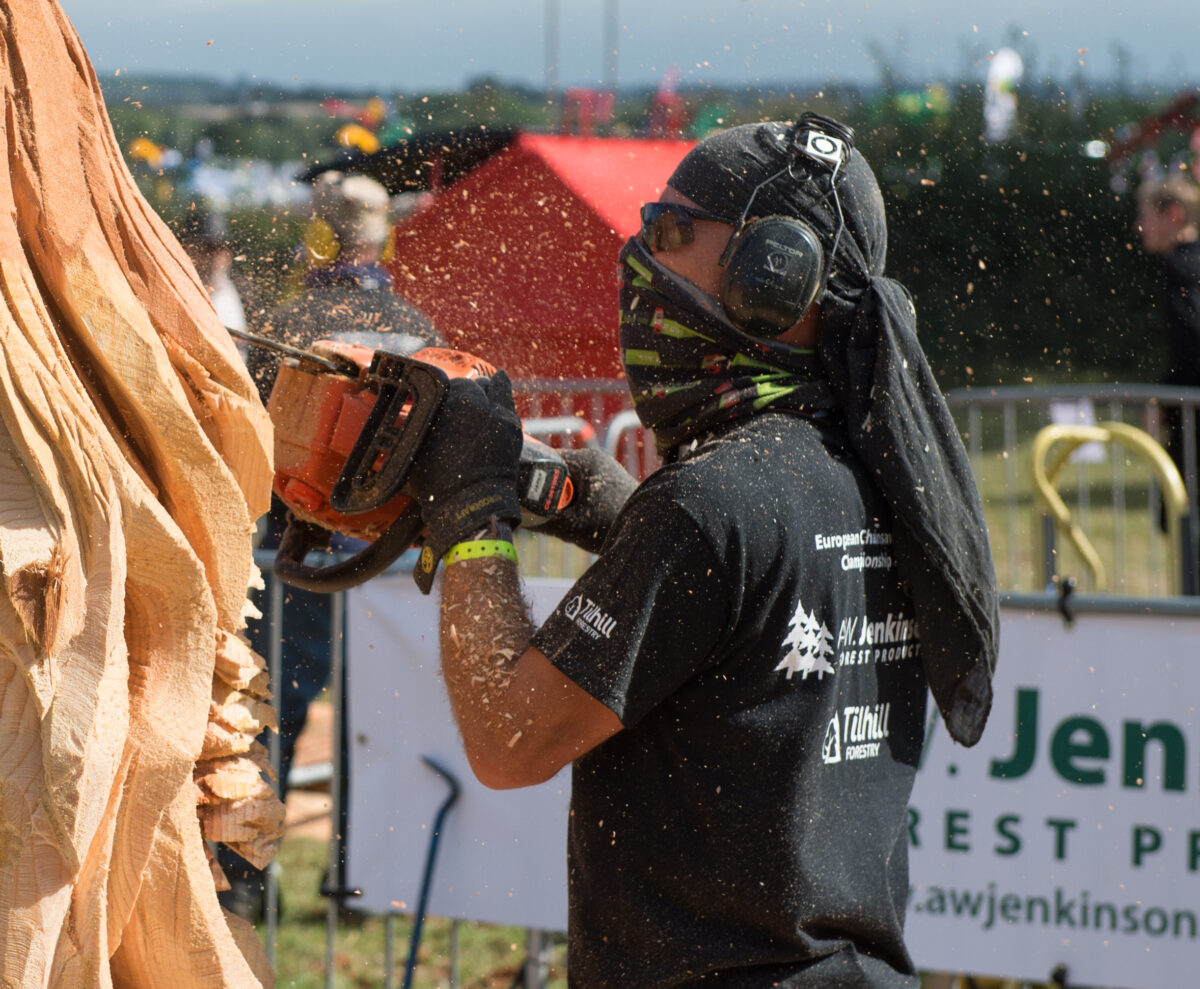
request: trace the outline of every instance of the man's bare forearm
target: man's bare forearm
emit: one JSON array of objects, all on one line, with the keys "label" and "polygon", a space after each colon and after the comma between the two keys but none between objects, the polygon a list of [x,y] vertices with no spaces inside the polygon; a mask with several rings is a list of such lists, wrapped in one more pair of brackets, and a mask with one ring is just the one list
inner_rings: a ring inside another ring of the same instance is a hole
[{"label": "man's bare forearm", "polygon": [[441,625],[442,668],[452,706],[473,771],[481,782],[496,789],[539,784],[622,728],[619,717],[558,670],[531,642],[535,628],[524,600],[516,566],[507,559],[494,557],[456,562],[446,568],[443,586]]},{"label": "man's bare forearm", "polygon": [[507,559],[495,557],[457,562],[444,571],[440,633],[443,672],[453,711],[469,753],[476,746],[516,746],[527,726],[527,713],[514,710],[511,688],[514,667],[530,643],[534,628],[522,591],[516,566]]}]

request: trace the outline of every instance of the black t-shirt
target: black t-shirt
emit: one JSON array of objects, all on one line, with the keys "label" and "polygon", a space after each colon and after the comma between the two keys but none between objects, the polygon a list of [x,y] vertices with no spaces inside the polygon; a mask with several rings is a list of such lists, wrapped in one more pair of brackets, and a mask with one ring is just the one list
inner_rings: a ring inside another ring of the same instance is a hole
[{"label": "black t-shirt", "polygon": [[626,504],[599,558],[536,634],[533,642],[561,671],[620,717],[625,728],[574,765],[569,845],[571,895],[568,972],[575,986],[917,986],[902,934],[907,888],[906,808],[924,735],[926,693],[912,608],[896,577],[888,511],[833,424],[818,425],[788,414],[767,413],[737,426],[649,478]]}]

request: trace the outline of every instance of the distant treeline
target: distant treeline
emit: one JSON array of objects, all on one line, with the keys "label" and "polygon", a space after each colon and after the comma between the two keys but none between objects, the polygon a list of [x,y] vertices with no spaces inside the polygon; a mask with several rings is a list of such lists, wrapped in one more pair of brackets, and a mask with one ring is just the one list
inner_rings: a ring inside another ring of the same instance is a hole
[{"label": "distant treeline", "polygon": [[[1133,223],[1140,154],[1114,166],[1088,142],[1110,142],[1121,129],[1163,109],[1178,93],[1113,89],[1088,93],[1080,83],[1063,86],[1049,81],[1021,88],[1017,126],[1002,144],[983,140],[983,86],[973,83],[907,88],[789,90],[786,86],[681,90],[674,120],[690,135],[743,122],[793,117],[802,109],[819,109],[850,122],[882,185],[891,223],[888,272],[908,285],[916,300],[923,343],[944,386],[1080,379],[1148,382],[1158,376],[1164,354],[1158,328],[1155,262],[1143,255]],[[124,147],[139,135],[190,154],[203,137],[218,155],[314,161],[332,153],[332,135],[342,121],[319,107],[328,96],[359,103],[376,94],[276,91],[259,87],[116,78],[103,81],[111,117]],[[486,124],[490,127],[558,128],[562,106],[539,91],[481,80],[462,92],[386,96],[392,115],[415,133]],[[651,90],[619,92],[609,121],[596,126],[596,133],[645,134],[662,114]],[[289,246],[269,239],[294,236],[294,223],[273,220],[244,223],[243,255],[285,257]],[[1161,163],[1187,153],[1187,135],[1166,133],[1155,151]]]},{"label": "distant treeline", "polygon": [[[981,138],[982,95],[963,93],[943,120],[914,119],[896,111],[895,103],[877,105],[859,142],[882,182],[889,218],[889,273],[909,286],[917,302],[919,331],[932,363],[946,386],[1092,379],[1125,382],[1157,380],[1166,354],[1158,323],[1157,263],[1142,252],[1134,221],[1140,156],[1132,156],[1119,166],[1085,153],[1090,141],[1112,140],[1113,130],[1161,109],[1162,101],[1138,105],[1115,100],[1081,105],[1051,92],[1039,100],[1022,96],[1019,126],[1005,144],[988,144]],[[1186,146],[1187,135],[1165,135],[1159,150],[1163,162]]]}]

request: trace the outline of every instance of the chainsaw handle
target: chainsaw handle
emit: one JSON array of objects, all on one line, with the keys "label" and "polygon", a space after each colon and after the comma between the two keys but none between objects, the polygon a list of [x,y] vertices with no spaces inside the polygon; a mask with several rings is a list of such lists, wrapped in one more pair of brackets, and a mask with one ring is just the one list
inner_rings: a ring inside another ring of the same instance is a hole
[{"label": "chainsaw handle", "polygon": [[448,391],[449,378],[441,368],[399,355],[377,350],[373,357],[366,378],[377,390],[377,398],[329,495],[329,503],[334,510],[344,515],[357,515],[379,508],[401,491],[415,457]]},{"label": "chainsaw handle", "polygon": [[423,527],[419,512],[411,505],[380,537],[350,558],[325,566],[308,566],[303,562],[311,550],[327,542],[330,532],[321,526],[296,519],[289,511],[285,530],[276,553],[274,572],[279,579],[293,587],[313,592],[330,594],[350,589],[382,573],[409,548],[420,535]]}]

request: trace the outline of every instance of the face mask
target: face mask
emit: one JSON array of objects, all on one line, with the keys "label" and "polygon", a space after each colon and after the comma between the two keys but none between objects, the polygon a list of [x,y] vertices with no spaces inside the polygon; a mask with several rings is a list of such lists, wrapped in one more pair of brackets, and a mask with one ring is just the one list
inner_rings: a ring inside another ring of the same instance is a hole
[{"label": "face mask", "polygon": [[814,353],[772,342],[755,340],[733,327],[716,302],[659,264],[638,237],[629,239],[619,255],[620,340],[622,360],[636,410],[643,424],[654,431],[659,454],[670,460],[679,446],[709,432],[721,424],[738,421],[770,408],[808,414],[832,408],[832,400]]}]

